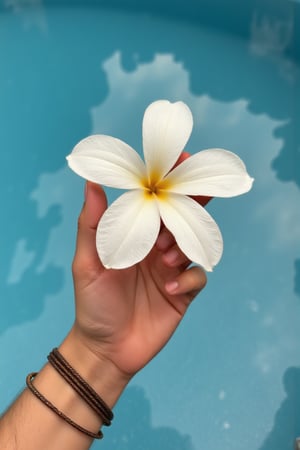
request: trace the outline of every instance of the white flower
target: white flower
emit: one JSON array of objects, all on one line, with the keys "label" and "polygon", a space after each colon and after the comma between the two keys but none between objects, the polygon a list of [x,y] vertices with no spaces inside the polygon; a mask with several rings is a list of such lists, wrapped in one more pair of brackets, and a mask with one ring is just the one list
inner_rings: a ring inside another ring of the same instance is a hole
[{"label": "white flower", "polygon": [[245,166],[238,156],[228,151],[220,149],[205,150],[193,155],[172,170],[190,136],[194,124],[190,109],[182,102],[171,103],[165,100],[159,100],[149,105],[145,112],[143,120],[143,144],[145,163],[133,149],[121,140],[105,135],[90,136],[78,143],[67,158],[70,168],[85,179],[111,187],[130,190],[118,198],[105,212],[98,224],[96,239],[96,244],[100,259],[106,268],[122,269],[140,262],[151,250],[159,234],[161,220],[169,231],[173,234],[180,249],[192,261],[211,271],[221,258],[223,247],[222,237],[218,226],[206,210],[190,197],[195,195],[227,197],[239,195],[250,190],[253,180],[247,173]]}]

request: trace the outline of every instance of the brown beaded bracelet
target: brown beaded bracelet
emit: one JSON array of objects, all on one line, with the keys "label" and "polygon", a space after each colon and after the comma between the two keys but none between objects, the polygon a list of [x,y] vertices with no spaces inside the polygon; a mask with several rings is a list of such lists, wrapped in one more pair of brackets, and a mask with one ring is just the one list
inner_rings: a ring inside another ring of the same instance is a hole
[{"label": "brown beaded bracelet", "polygon": [[33,384],[33,380],[37,374],[37,372],[33,372],[28,375],[26,379],[26,384],[28,388],[39,400],[56,414],[62,419],[70,425],[79,431],[95,439],[103,439],[103,433],[100,431],[97,433],[92,432],[82,427],[67,416],[61,411],[57,408],[38,391]]},{"label": "brown beaded bracelet", "polygon": [[113,413],[103,400],[97,393],[79,374],[65,359],[61,354],[57,348],[54,348],[48,356],[48,361],[67,382],[100,417],[105,425],[109,426],[113,417]]}]

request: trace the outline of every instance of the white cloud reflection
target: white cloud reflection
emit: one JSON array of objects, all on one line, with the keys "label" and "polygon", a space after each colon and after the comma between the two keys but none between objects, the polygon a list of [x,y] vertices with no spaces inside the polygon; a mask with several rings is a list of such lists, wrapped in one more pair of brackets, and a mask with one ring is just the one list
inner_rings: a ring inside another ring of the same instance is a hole
[{"label": "white cloud reflection", "polygon": [[22,278],[27,268],[29,268],[34,260],[35,256],[35,252],[27,250],[27,241],[24,239],[20,239],[16,244],[8,275],[7,284],[15,284],[19,282]]}]

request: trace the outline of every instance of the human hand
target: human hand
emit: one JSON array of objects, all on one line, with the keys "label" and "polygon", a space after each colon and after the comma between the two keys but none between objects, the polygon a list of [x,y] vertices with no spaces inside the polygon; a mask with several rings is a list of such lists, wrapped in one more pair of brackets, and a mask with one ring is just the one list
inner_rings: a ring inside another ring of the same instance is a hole
[{"label": "human hand", "polygon": [[206,284],[205,272],[199,267],[188,267],[191,263],[178,248],[171,234],[163,227],[154,248],[142,262],[130,268],[121,270],[105,269],[102,265],[97,253],[95,243],[96,229],[100,218],[107,207],[106,196],[101,187],[88,181],[86,188],[86,200],[78,221],[78,233],[76,251],[73,264],[73,271],[76,305],[76,320],[74,326],[77,335],[86,346],[102,359],[108,359],[124,374],[130,378],[157,354],[170,338],[181,320],[192,300]]}]

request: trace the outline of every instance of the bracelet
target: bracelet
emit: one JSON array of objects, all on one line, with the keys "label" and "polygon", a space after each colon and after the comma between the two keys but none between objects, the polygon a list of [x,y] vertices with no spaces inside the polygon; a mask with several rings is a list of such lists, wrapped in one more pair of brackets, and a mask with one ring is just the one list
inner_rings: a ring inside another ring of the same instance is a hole
[{"label": "bracelet", "polygon": [[103,433],[100,431],[97,433],[92,432],[82,427],[76,423],[70,418],[57,408],[38,391],[33,384],[33,380],[37,374],[37,372],[33,372],[28,375],[26,379],[26,384],[28,388],[39,400],[56,414],[62,419],[70,425],[79,431],[95,439],[103,439]]},{"label": "bracelet", "polygon": [[111,425],[111,421],[113,418],[113,414],[110,409],[102,399],[96,392],[79,374],[65,359],[61,354],[57,348],[54,348],[48,356],[48,361],[67,382],[100,417],[102,420],[104,425],[108,426]]}]

